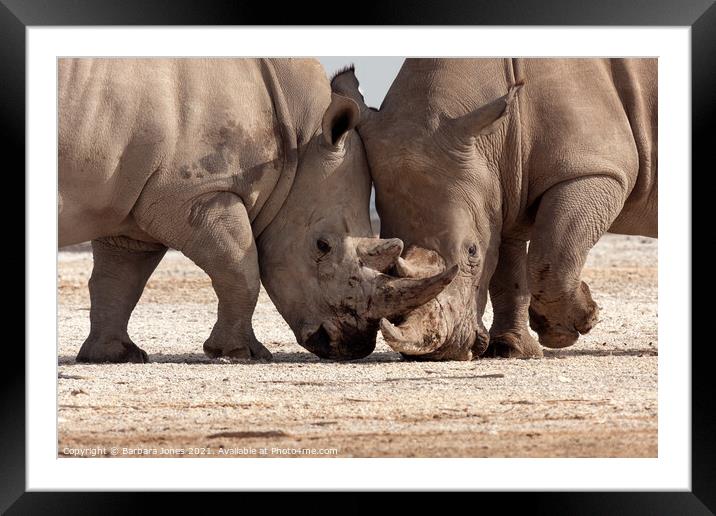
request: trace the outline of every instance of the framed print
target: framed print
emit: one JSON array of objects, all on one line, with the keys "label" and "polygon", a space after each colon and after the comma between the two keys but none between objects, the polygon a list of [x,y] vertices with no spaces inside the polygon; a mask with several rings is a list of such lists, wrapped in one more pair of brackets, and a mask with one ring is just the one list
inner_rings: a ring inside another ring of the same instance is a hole
[{"label": "framed print", "polygon": [[[46,4],[5,0],[1,6],[4,146],[25,172],[25,350],[10,345],[3,401],[2,508],[10,513],[92,511],[111,502],[126,509],[135,495],[105,491],[480,491],[483,497],[508,491],[506,506],[529,505],[542,511],[711,514],[714,510],[713,382],[705,370],[713,352],[691,335],[691,170],[705,167],[715,78],[712,64],[716,11],[711,2],[593,5],[558,2],[416,4],[388,10],[365,6],[348,23],[326,13],[228,4],[160,3],[61,2]],[[658,163],[666,183],[658,200]]]}]

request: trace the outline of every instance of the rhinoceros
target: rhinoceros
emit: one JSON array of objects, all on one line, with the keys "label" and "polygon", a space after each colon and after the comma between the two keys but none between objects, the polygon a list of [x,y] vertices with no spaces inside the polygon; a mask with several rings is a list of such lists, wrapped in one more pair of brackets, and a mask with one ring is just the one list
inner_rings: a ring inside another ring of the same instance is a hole
[{"label": "rhinoceros", "polygon": [[[657,61],[653,59],[407,59],[378,110],[366,107],[354,73],[349,70],[333,79],[334,90],[355,100],[362,107],[358,131],[364,143],[375,187],[382,237],[400,237],[406,244],[401,273],[416,277],[458,265],[458,277],[436,299],[408,314],[380,321],[385,340],[396,350],[414,358],[468,360],[482,355],[517,356],[542,356],[542,347],[559,348],[570,346],[597,323],[598,308],[580,275],[589,250],[606,231],[657,237]],[[489,292],[495,316],[488,335],[481,321]],[[539,336],[539,345],[529,333],[527,321]]]},{"label": "rhinoceros", "polygon": [[211,357],[271,359],[271,353],[256,339],[251,322],[261,283],[302,346],[319,356],[334,359],[356,359],[374,350],[379,320],[419,306],[440,292],[456,272],[447,270],[426,279],[397,278],[384,274],[402,253],[403,243],[398,239],[373,239],[369,217],[370,176],[362,142],[354,129],[361,114],[354,100],[331,91],[329,79],[318,61],[282,59],[60,59],[59,68],[59,246],[92,240],[94,267],[89,281],[91,329],[76,358],[81,362],[147,362],[147,354],[128,337],[127,323],[148,279],[169,247],[180,251],[208,273],[218,299],[217,320],[202,349]]}]

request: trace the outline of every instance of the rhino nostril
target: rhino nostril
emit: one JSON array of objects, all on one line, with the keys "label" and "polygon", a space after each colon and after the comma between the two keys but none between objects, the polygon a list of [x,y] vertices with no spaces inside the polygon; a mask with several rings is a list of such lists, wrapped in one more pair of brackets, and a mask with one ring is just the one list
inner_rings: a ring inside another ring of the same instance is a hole
[{"label": "rhino nostril", "polygon": [[362,358],[368,355],[374,350],[378,328],[378,322],[368,323],[359,327],[337,323],[327,319],[314,330],[306,328],[301,340],[301,345],[306,349],[321,358],[335,360],[352,360]]},{"label": "rhino nostril", "polygon": [[340,330],[337,325],[330,321],[326,321],[321,324],[321,328],[327,333],[330,338],[331,342],[331,346],[336,346],[336,344],[341,338],[341,334]]},{"label": "rhino nostril", "polygon": [[318,330],[309,335],[307,339],[304,342],[304,347],[321,358],[328,358],[331,354],[332,346],[331,337],[322,324],[318,329]]}]

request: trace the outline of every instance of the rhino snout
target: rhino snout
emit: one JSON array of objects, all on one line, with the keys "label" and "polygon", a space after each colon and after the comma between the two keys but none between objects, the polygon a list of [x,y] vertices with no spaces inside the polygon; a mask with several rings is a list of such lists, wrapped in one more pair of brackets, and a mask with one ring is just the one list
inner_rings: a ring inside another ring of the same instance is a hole
[{"label": "rhino snout", "polygon": [[483,354],[489,342],[489,337],[476,315],[469,294],[473,289],[471,280],[467,278],[461,281],[457,281],[433,300],[401,317],[381,319],[380,324],[381,332],[387,345],[404,356],[429,360],[467,360]]},{"label": "rhino snout", "polygon": [[364,328],[360,329],[349,326],[340,327],[329,321],[325,321],[315,331],[307,331],[302,339],[302,346],[322,359],[341,360],[354,360],[366,357],[375,349],[377,330],[377,324],[370,324]]}]

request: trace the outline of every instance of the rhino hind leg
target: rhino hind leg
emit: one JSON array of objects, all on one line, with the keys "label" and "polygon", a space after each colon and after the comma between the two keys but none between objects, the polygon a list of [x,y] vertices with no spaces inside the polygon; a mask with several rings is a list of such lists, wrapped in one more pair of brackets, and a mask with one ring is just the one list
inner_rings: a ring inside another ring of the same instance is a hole
[{"label": "rhino hind leg", "polygon": [[[188,204],[181,203],[153,204],[153,216],[146,219],[161,221],[160,225],[143,227],[144,230],[179,250],[209,275],[218,300],[217,321],[203,347],[205,354],[211,358],[252,359],[271,360],[272,354],[256,339],[251,321],[258,298],[260,286],[260,277],[257,251],[248,214],[239,196],[226,192],[214,192],[197,198],[189,204],[189,210],[181,211]],[[138,222],[141,226],[145,215],[139,211]],[[157,210],[163,212],[157,218]]]},{"label": "rhino hind leg", "polygon": [[591,248],[608,229],[623,207],[627,192],[621,182],[606,174],[583,177],[557,184],[544,194],[538,208],[528,255],[528,275],[531,298],[529,309],[530,326],[538,333],[540,345],[552,348],[561,348],[573,345],[581,334],[587,334],[598,321],[599,310],[591,295],[589,287],[580,279],[581,271]]},{"label": "rhino hind leg", "polygon": [[500,245],[497,266],[490,282],[489,291],[494,313],[493,323],[490,331],[489,344],[483,356],[488,357],[517,358],[535,358],[543,356],[540,345],[530,333],[527,324],[530,299],[527,277],[527,256],[526,241],[504,237]]},{"label": "rhino hind leg", "polygon": [[94,265],[89,285],[91,303],[90,314],[90,334],[82,345],[76,360],[85,363],[144,363],[148,361],[147,354],[130,339],[127,333],[127,325],[132,312],[142,293],[147,281],[166,252],[166,247],[158,244],[150,244],[123,237],[110,237],[92,241]]}]

